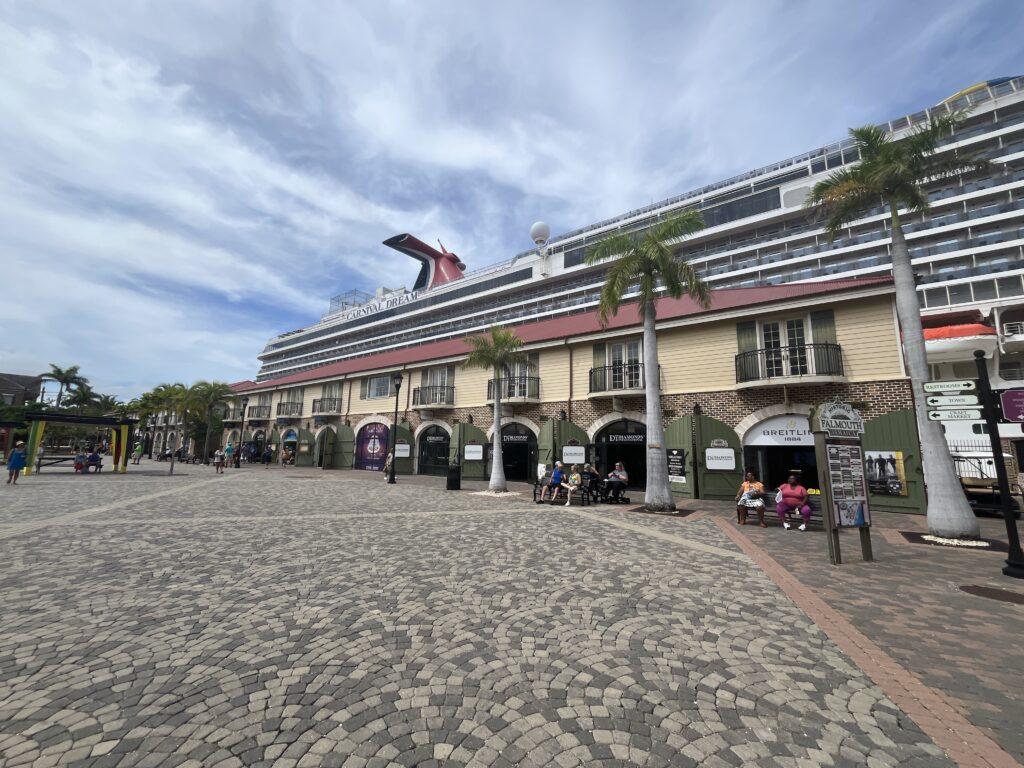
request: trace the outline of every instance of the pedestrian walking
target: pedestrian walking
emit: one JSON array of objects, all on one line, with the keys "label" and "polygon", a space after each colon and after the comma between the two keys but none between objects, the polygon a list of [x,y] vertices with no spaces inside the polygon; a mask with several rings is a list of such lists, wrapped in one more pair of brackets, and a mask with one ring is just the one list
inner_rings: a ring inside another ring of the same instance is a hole
[{"label": "pedestrian walking", "polygon": [[132,463],[136,465],[140,464],[140,461],[143,454],[143,446],[141,442],[140,442],[135,445],[133,453],[133,459]]},{"label": "pedestrian walking", "polygon": [[8,474],[7,484],[17,484],[17,480],[26,465],[27,458],[24,441],[18,441],[7,460]]},{"label": "pedestrian walking", "polygon": [[268,469],[272,461],[273,456],[273,452],[268,445],[264,450],[262,457],[262,464]]},{"label": "pedestrian walking", "polygon": [[214,454],[214,461],[215,473],[219,474],[223,474],[226,455],[224,450],[219,445]]},{"label": "pedestrian walking", "polygon": [[235,449],[232,443],[230,441],[226,447],[224,452],[226,457],[227,464],[231,464],[234,455]]}]

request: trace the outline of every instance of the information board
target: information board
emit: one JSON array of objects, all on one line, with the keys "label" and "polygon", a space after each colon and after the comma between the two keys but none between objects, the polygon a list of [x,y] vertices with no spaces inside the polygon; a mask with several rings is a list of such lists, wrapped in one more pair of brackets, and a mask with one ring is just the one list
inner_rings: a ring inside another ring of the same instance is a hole
[{"label": "information board", "polygon": [[828,473],[832,496],[833,518],[837,527],[859,527],[871,524],[867,495],[868,491],[865,475],[863,451],[858,441],[828,439],[826,443],[826,451],[828,459]]},{"label": "information board", "polygon": [[479,445],[467,444],[464,448],[464,457],[466,461],[483,460],[484,449],[483,445]]},{"label": "information board", "polygon": [[667,449],[668,477],[670,482],[684,484],[686,483],[686,452],[681,449]]},{"label": "information board", "polygon": [[400,442],[395,446],[395,458],[409,458],[411,455],[411,447],[408,443]]}]

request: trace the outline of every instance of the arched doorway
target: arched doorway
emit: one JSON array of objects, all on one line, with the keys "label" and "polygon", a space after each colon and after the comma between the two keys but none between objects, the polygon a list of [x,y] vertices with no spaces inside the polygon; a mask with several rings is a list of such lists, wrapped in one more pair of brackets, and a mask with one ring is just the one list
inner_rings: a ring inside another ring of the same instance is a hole
[{"label": "arched doorway", "polygon": [[285,453],[286,458],[281,462],[284,463],[294,464],[298,443],[298,432],[294,429],[286,429],[282,435],[282,449]]},{"label": "arched doorway", "polygon": [[502,453],[504,473],[507,480],[528,482],[533,480],[535,476],[538,451],[537,446],[537,436],[526,426],[515,421],[501,427]]},{"label": "arched doorway", "polygon": [[646,487],[646,425],[639,422],[624,419],[608,424],[595,435],[595,444],[598,472],[603,476],[610,472],[618,462],[622,462],[630,480],[629,487],[642,488]]},{"label": "arched doorway", "polygon": [[785,482],[790,474],[795,473],[800,476],[802,485],[808,488],[818,488],[819,484],[813,436],[807,416],[800,414],[782,414],[768,418],[753,425],[743,435],[744,466],[754,470],[767,489],[773,489]]},{"label": "arched doorway", "polygon": [[313,462],[315,466],[322,468],[326,465],[329,466],[333,460],[334,448],[334,440],[335,434],[332,428],[326,427],[319,432],[315,439],[314,453]]},{"label": "arched doorway", "polygon": [[254,449],[253,454],[255,461],[261,461],[263,452],[266,445],[266,435],[265,430],[259,429],[254,432],[252,438],[252,444]]},{"label": "arched doorway", "polygon": [[426,428],[419,437],[418,454],[418,474],[442,476],[447,472],[450,444],[450,437],[448,433],[442,426],[433,425]]},{"label": "arched doorway", "polygon": [[359,432],[356,437],[354,469],[379,470],[383,469],[389,447],[390,428],[386,425],[378,422],[374,422],[365,425]]}]

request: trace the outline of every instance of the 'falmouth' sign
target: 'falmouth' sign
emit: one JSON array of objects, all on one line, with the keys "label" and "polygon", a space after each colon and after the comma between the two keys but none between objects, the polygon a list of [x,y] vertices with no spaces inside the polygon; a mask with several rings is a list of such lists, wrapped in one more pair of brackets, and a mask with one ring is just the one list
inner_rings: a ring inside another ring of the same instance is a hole
[{"label": "'falmouth' sign", "polygon": [[836,401],[824,404],[820,409],[819,418],[821,429],[827,433],[829,437],[839,439],[857,439],[864,433],[864,421],[859,411],[850,404]]}]

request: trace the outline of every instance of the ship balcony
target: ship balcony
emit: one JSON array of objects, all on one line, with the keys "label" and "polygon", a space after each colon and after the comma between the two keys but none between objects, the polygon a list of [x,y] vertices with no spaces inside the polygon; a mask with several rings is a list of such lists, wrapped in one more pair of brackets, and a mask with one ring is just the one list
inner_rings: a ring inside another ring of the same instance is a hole
[{"label": "ship balcony", "polygon": [[251,420],[265,420],[270,418],[271,407],[267,405],[248,406],[247,417]]},{"label": "ship balcony", "polygon": [[303,402],[281,402],[277,404],[276,413],[277,417],[300,417],[302,414],[303,406]]},{"label": "ship balcony", "polygon": [[845,383],[847,379],[844,368],[841,345],[833,343],[820,343],[785,347],[757,349],[737,354],[735,360],[737,389],[789,385],[833,383]]},{"label": "ship balcony", "polygon": [[241,421],[242,417],[242,409],[238,408],[228,408],[225,413],[222,420],[224,422],[234,422]]},{"label": "ship balcony", "polygon": [[540,403],[540,378],[533,376],[516,376],[504,378],[488,380],[487,391],[487,402],[493,402],[496,380],[498,384],[501,402],[505,404],[528,403]]},{"label": "ship balcony", "polygon": [[589,372],[589,399],[619,396],[630,396],[643,395],[645,391],[645,382],[644,363],[625,363],[621,364],[592,368]]},{"label": "ship balcony", "polygon": [[1019,322],[1007,322],[1002,324],[1001,331],[1001,336],[1003,347],[1006,352],[1011,352],[1024,351],[1024,321]]},{"label": "ship balcony", "polygon": [[341,398],[319,398],[312,401],[312,413],[315,415],[325,415],[340,414],[342,402]]},{"label": "ship balcony", "polygon": [[437,410],[454,408],[455,402],[455,386],[447,386],[433,385],[431,386],[413,388],[412,399],[412,406],[417,409],[424,410]]}]

